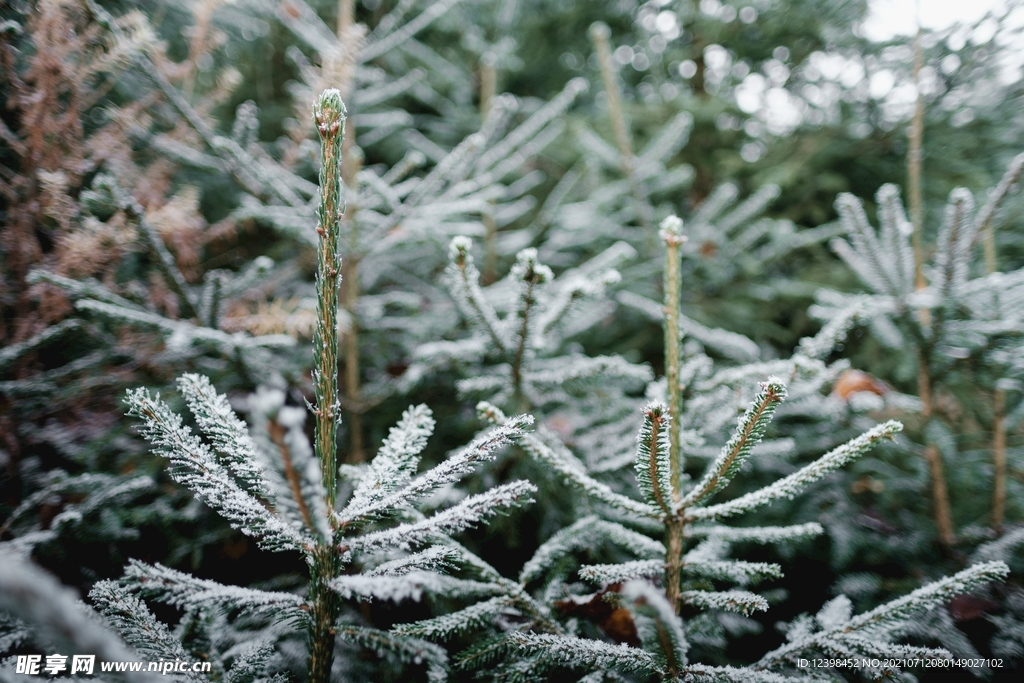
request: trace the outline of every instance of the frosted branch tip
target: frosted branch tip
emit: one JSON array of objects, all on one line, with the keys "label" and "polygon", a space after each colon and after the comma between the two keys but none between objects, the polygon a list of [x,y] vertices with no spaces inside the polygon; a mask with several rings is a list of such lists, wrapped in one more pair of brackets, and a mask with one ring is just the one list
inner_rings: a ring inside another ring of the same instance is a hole
[{"label": "frosted branch tip", "polygon": [[314,106],[314,119],[321,137],[334,136],[342,130],[346,117],[346,109],[339,90],[332,88],[323,91]]},{"label": "frosted branch tip", "polygon": [[683,222],[677,215],[670,215],[663,220],[660,227],[660,236],[665,243],[670,246],[677,246],[686,242],[687,237],[682,234]]}]

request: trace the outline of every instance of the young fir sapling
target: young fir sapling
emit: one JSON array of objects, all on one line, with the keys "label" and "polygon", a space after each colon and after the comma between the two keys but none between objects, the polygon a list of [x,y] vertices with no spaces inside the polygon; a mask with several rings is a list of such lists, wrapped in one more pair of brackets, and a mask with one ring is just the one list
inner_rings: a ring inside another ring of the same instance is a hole
[{"label": "young fir sapling", "polygon": [[[399,626],[397,634],[447,640],[482,629],[492,634],[459,654],[456,666],[495,680],[546,680],[563,668],[593,673],[584,680],[601,680],[604,675],[626,679],[780,681],[816,673],[799,667],[796,660],[813,654],[848,657],[942,657],[946,651],[895,643],[914,615],[942,604],[953,595],[1003,577],[1009,571],[1003,562],[982,563],[855,617],[844,595],[826,605],[815,620],[806,618],[791,625],[786,644],[741,668],[694,662],[691,644],[712,641],[716,626],[730,613],[747,614],[769,608],[765,597],[741,588],[718,590],[719,583],[745,586],[782,575],[779,565],[729,559],[731,544],[746,541],[773,543],[819,534],[822,528],[816,523],[774,527],[731,527],[720,522],[794,494],[899,432],[903,426],[892,421],[881,424],[772,484],[729,501],[712,503],[751,457],[786,395],[786,384],[776,376],[764,381],[730,438],[696,481],[685,472],[684,446],[705,414],[685,412],[682,401],[695,371],[682,363],[679,322],[681,221],[673,216],[664,221],[660,235],[666,247],[664,323],[667,385],[653,390],[665,397],[645,407],[634,460],[635,481],[642,495],[640,500],[596,479],[554,433],[543,427],[519,438],[519,445],[549,471],[584,494],[592,512],[545,541],[505,595],[442,617]],[[612,547],[615,563],[575,565],[572,556]],[[496,424],[507,424],[501,409],[484,402],[477,410]],[[575,615],[598,615],[603,637],[586,627]],[[465,244],[453,245],[453,264],[466,264]],[[664,543],[646,536],[658,529],[664,536]],[[496,330],[501,322],[496,319],[483,323]],[[827,345],[825,340],[815,340],[806,347]],[[588,592],[587,585],[599,587],[598,593]],[[900,673],[890,668],[873,673]],[[544,607],[538,618],[535,603]],[[524,604],[523,593],[534,596]]]},{"label": "young fir sapling", "polygon": [[[210,615],[237,610],[258,618],[245,640],[267,640],[254,663],[240,660],[233,665],[262,669],[271,659],[273,643],[305,632],[308,646],[308,681],[320,683],[330,680],[338,642],[390,652],[406,662],[426,662],[431,680],[444,678],[445,652],[425,642],[353,624],[341,609],[345,600],[374,598],[399,601],[430,593],[472,596],[488,590],[476,583],[442,575],[459,551],[451,549],[449,536],[495,514],[529,501],[536,487],[525,481],[512,482],[466,498],[430,516],[418,512],[414,503],[463,477],[480,461],[491,459],[500,447],[519,437],[532,419],[522,415],[476,439],[470,446],[417,477],[418,456],[435,424],[426,406],[409,408],[368,467],[358,472],[351,497],[344,507],[338,502],[338,288],[340,275],[341,159],[344,107],[337,90],[326,90],[313,109],[322,145],[318,222],[317,323],[314,339],[315,435],[314,450],[317,467],[295,469],[295,462],[259,452],[258,443],[207,379],[198,375],[182,376],[177,383],[205,440],[198,436],[158,397],[141,388],[128,393],[130,413],[142,419],[142,432],[171,463],[171,476],[268,551],[298,551],[310,570],[306,594],[221,585],[162,566],[132,562],[122,583],[102,581],[95,586],[90,596],[133,646],[163,657],[183,657],[184,645],[152,616],[137,594],[185,609],[185,621],[219,623]],[[277,472],[269,475],[260,462],[272,461]],[[301,432],[292,431],[293,445],[303,439]]]},{"label": "young fir sapling", "polygon": [[[952,546],[958,538],[952,503],[968,504],[967,497],[951,501],[945,470],[957,446],[946,423],[951,420],[936,408],[943,391],[957,397],[991,427],[992,480],[990,522],[997,531],[1004,525],[1007,481],[1006,432],[1024,410],[1019,404],[1021,321],[1024,311],[1024,271],[997,272],[989,250],[984,260],[974,257],[979,240],[986,244],[1001,204],[1014,186],[1024,165],[1024,155],[1017,156],[982,208],[976,211],[972,194],[960,187],[950,194],[932,262],[918,265],[913,225],[907,218],[895,185],[884,185],[876,195],[880,228],[873,229],[859,199],[842,194],[835,203],[847,239],[833,239],[832,247],[870,292],[849,294],[822,289],[811,313],[825,321],[835,321],[856,308],[874,337],[886,348],[914,351],[906,356],[905,365],[916,366],[918,411],[922,428],[918,440],[929,467],[933,516],[938,538],[945,546]],[[961,458],[957,464],[958,471],[982,465]],[[979,472],[978,477],[958,478],[961,483],[990,480]],[[979,376],[987,380],[979,387]]]}]

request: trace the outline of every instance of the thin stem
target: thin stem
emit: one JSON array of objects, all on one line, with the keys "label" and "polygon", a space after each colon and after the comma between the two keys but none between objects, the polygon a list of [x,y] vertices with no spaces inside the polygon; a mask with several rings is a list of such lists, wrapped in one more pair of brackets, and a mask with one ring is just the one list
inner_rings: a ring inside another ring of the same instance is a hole
[{"label": "thin stem", "polygon": [[[333,525],[336,496],[338,400],[338,290],[341,260],[339,250],[341,207],[341,153],[344,134],[345,108],[339,91],[332,89],[323,92],[314,108],[314,117],[321,140],[320,198],[317,232],[319,236],[317,288],[317,321],[313,339],[316,431],[315,438],[315,453],[320,463],[328,518]],[[338,613],[339,601],[329,582],[340,573],[340,560],[333,548],[333,539],[325,539],[316,549],[312,559],[310,593],[310,652],[309,683],[328,683],[333,662],[335,634],[334,623]]]},{"label": "thin stem", "polygon": [[[665,298],[664,321],[665,371],[668,388],[668,411],[670,419],[669,446],[671,493],[672,501],[677,504],[682,499],[680,427],[681,391],[679,376],[680,350],[679,346],[680,268],[680,246],[687,240],[682,234],[682,222],[677,216],[671,216],[662,221],[661,236],[666,246],[666,258],[664,280]],[[684,510],[679,510],[666,518],[667,553],[666,560],[666,596],[676,613],[680,611],[681,580],[685,531]]]},{"label": "thin stem", "polygon": [[668,408],[671,421],[670,438],[670,460],[672,489],[672,500],[678,503],[681,499],[681,453],[679,429],[680,428],[681,390],[679,379],[680,351],[679,324],[680,292],[680,246],[685,242],[685,238],[681,233],[682,221],[672,215],[663,222],[661,235],[666,245],[666,256],[664,280],[665,314],[664,323],[665,371],[668,388]]},{"label": "thin stem", "polygon": [[488,52],[482,56],[480,64],[480,107],[481,121],[485,122],[491,110],[497,87],[497,61],[494,53]]},{"label": "thin stem", "polygon": [[997,257],[995,237],[995,233],[990,221],[986,221],[981,227],[980,232],[983,239],[983,251],[986,268],[986,272],[990,274],[997,270]]},{"label": "thin stem", "polygon": [[977,234],[983,241],[986,273],[990,274],[998,270],[995,235],[993,222],[997,211],[1024,169],[1024,153],[1016,156],[995,189],[989,193],[989,199],[977,215],[978,227]]},{"label": "thin stem", "polygon": [[343,42],[348,36],[349,32],[354,25],[355,6],[353,0],[339,0],[338,5],[337,36]]},{"label": "thin stem", "polygon": [[[928,443],[925,448],[925,457],[929,466],[932,495],[933,513],[936,527],[940,542],[948,548],[955,543],[954,527],[950,508],[948,490],[944,474],[944,468],[941,454],[936,445]],[[925,352],[919,348],[918,353],[918,394],[922,404],[921,415],[925,422],[931,417],[933,409],[930,367]]]},{"label": "thin stem", "polygon": [[635,158],[632,148],[629,132],[624,113],[619,86],[614,67],[609,43],[610,31],[607,25],[601,22],[597,22],[591,26],[590,35],[596,50],[600,66],[603,83],[609,108],[609,113],[619,153],[622,171],[629,181],[636,206],[639,221],[644,228],[650,228],[651,217],[646,195],[635,174]]},{"label": "thin stem", "polygon": [[[914,228],[910,238],[913,248],[913,277],[914,289],[922,290],[929,286],[925,278],[924,264],[925,260],[925,249],[922,243],[922,231],[924,227],[921,186],[922,144],[925,132],[925,97],[921,93],[921,71],[924,66],[925,58],[921,48],[921,28],[913,38],[913,86],[918,97],[914,105],[909,134],[910,147],[906,157],[908,193],[910,202],[910,221]],[[918,312],[922,326],[928,326],[931,321],[931,310],[922,307]]]},{"label": "thin stem", "polygon": [[[488,200],[488,209],[481,215],[485,228],[485,255],[482,281],[484,285],[492,284],[497,279],[497,249],[496,244],[497,228],[493,215],[493,200]],[[497,86],[497,76],[496,59],[493,53],[488,52],[481,57],[480,72],[480,111],[482,122],[486,121],[491,110]]]},{"label": "thin stem", "polygon": [[[914,259],[915,287],[918,291],[928,286],[923,273],[924,257],[922,239],[923,221],[922,180],[922,151],[924,116],[924,104],[920,81],[920,73],[923,67],[923,53],[921,43],[921,32],[920,27],[914,39],[913,77],[916,93],[916,103],[909,133],[908,176],[910,215],[913,227],[912,240]],[[934,444],[926,444],[925,455],[929,465],[932,493],[933,513],[940,542],[948,547],[954,543],[955,538],[941,453]],[[932,414],[932,383],[926,350],[918,349],[918,393],[922,403],[921,416],[927,420]],[[932,323],[929,309],[921,308],[918,312],[920,324],[925,328]]]},{"label": "thin stem", "polygon": [[[1007,439],[1005,421],[1005,407],[1006,393],[1004,389],[996,388],[993,397],[993,431],[992,450],[994,470],[992,527],[997,533],[1001,533],[1005,517],[1007,461]],[[1013,183],[1020,173],[1021,165],[1016,158],[995,192],[995,196],[990,199],[991,209],[987,205],[982,212],[983,217],[980,228],[984,241],[984,251],[987,275],[997,271],[996,247],[992,220],[999,202],[1006,192],[1003,188]]]},{"label": "thin stem", "polygon": [[670,517],[666,524],[667,549],[666,562],[666,597],[677,615],[680,611],[681,583],[683,563],[683,555],[685,535],[685,523],[680,513],[680,517]]},{"label": "thin stem", "polygon": [[[923,258],[922,231],[923,227],[922,190],[922,151],[924,116],[924,104],[920,86],[920,73],[923,67],[923,55],[920,41],[921,33],[919,28],[914,40],[913,78],[916,91],[916,103],[909,133],[908,174],[909,198],[911,221],[913,226],[912,239],[914,258],[915,288],[920,290],[926,287],[923,271]],[[921,318],[927,316],[927,309],[922,309]]]},{"label": "thin stem", "polygon": [[529,321],[534,301],[533,292],[536,282],[536,274],[532,269],[526,273],[527,283],[524,298],[518,342],[511,364],[514,399],[517,411],[525,411],[529,409],[529,403],[522,390],[522,370],[529,333]]},{"label": "thin stem", "polygon": [[[348,243],[343,272],[344,309],[348,315],[349,327],[344,337],[344,362],[345,394],[348,405],[349,462],[356,463],[365,461],[365,453],[361,415],[363,409],[361,396],[359,342],[359,325],[357,307],[359,293],[359,240],[360,236],[356,204],[347,205],[343,218],[347,231]],[[357,185],[357,178],[361,165],[361,157],[354,144],[355,130],[349,125],[343,147],[343,167],[342,180],[353,196]]]},{"label": "thin stem", "polygon": [[281,454],[284,471],[293,499],[296,503],[306,527],[312,531],[316,531],[309,508],[301,490],[299,475],[294,466],[290,450],[285,441],[286,429],[271,419],[268,426],[268,432],[271,440],[278,448]]},{"label": "thin stem", "polygon": [[1007,458],[1007,439],[1005,423],[1005,402],[1006,394],[1004,389],[996,389],[994,395],[993,441],[992,446],[994,469],[993,500],[993,512],[992,525],[997,534],[1001,532],[1005,516]]}]

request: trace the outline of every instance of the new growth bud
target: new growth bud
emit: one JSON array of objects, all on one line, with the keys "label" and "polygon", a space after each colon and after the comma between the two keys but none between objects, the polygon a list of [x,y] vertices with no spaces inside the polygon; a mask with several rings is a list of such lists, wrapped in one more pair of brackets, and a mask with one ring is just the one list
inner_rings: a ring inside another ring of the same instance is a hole
[{"label": "new growth bud", "polygon": [[346,116],[346,109],[341,97],[339,90],[332,88],[323,91],[314,106],[314,118],[319,133],[322,138],[333,137],[342,131]]},{"label": "new growth bud", "polygon": [[460,267],[464,266],[468,263],[472,263],[472,256],[468,253],[472,246],[472,242],[468,237],[462,236],[457,236],[451,240],[449,248],[449,258]]},{"label": "new growth bud", "polygon": [[683,222],[677,215],[670,215],[663,220],[660,227],[660,236],[665,243],[670,246],[677,246],[686,242],[687,237],[682,234]]}]

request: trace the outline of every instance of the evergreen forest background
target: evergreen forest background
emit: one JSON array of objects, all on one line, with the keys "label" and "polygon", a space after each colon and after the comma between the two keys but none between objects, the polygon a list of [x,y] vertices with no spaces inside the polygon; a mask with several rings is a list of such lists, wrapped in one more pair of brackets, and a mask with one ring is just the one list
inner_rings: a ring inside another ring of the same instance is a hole
[{"label": "evergreen forest background", "polygon": [[[1009,45],[1024,45],[1022,3],[974,23],[876,43],[860,36],[868,5],[862,0],[38,0],[12,0],[0,8],[0,650],[0,679],[14,681],[18,655],[93,652],[81,634],[102,620],[109,654],[215,662],[208,680],[787,680],[815,673],[841,680],[1018,680],[1024,657],[1024,196],[1016,191],[1024,159],[1024,74],[1008,62]],[[654,524],[659,485],[698,484],[685,499],[699,510],[711,494],[736,501],[764,490],[771,506],[722,508],[687,524],[735,514],[733,532],[696,526],[677,574],[639,565],[672,550],[673,511]],[[921,656],[910,646],[1002,663],[1002,667],[802,670],[791,657]],[[350,523],[367,537],[342,548],[336,567],[277,550],[303,547],[262,517],[290,516],[322,542]],[[339,147],[341,212],[326,213],[329,136],[320,92],[336,87],[348,113]],[[324,378],[318,347],[337,329],[337,439],[322,443]],[[334,653],[316,669],[315,603],[318,571],[333,579]],[[326,313],[322,225],[338,215],[339,292],[336,318]],[[210,454],[178,456],[188,428],[206,433]],[[465,517],[421,535],[408,529],[448,508]],[[224,493],[253,484],[253,511]],[[883,630],[850,638],[873,609]],[[677,432],[658,441],[662,403]],[[422,501],[385,496],[409,484]],[[946,592],[912,593],[954,576]],[[612,645],[655,654],[635,662]],[[336,491],[354,517],[333,514]],[[378,569],[358,552],[382,552]],[[281,594],[303,602],[291,615]],[[756,585],[757,594],[722,587]]]}]

